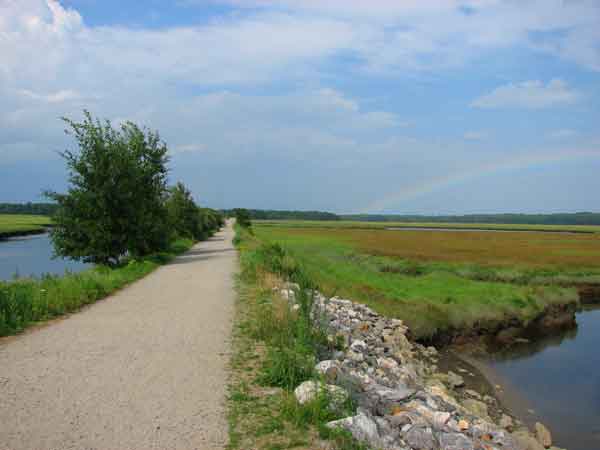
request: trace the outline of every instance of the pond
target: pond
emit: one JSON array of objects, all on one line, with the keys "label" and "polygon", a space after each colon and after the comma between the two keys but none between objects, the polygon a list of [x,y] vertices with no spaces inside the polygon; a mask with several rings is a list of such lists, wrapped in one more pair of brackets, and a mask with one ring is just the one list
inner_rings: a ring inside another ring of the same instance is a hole
[{"label": "pond", "polygon": [[577,314],[577,327],[550,337],[532,337],[529,343],[523,343],[490,355],[485,362],[491,370],[490,374],[491,381],[503,385],[506,391],[501,397],[504,403],[530,426],[538,420],[546,425],[552,432],[554,445],[571,450],[583,450],[600,449],[600,307],[591,307]]},{"label": "pond", "polygon": [[66,271],[77,272],[90,267],[90,265],[70,260],[60,258],[52,259],[53,249],[48,233],[29,236],[12,238],[5,240],[0,240],[0,280],[12,280],[17,274],[19,277],[36,276],[40,276],[47,273],[61,275]]}]

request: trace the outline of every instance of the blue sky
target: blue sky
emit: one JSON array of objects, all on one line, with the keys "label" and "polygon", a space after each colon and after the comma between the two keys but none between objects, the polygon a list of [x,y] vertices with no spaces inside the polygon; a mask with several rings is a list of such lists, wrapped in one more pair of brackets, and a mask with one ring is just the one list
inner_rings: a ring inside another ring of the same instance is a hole
[{"label": "blue sky", "polygon": [[415,0],[366,2],[355,0],[195,0],[131,2],[111,0],[0,0],[0,201],[37,201],[42,189],[66,190],[64,165],[56,152],[73,147],[58,117],[80,118],[83,108],[116,124],[127,119],[160,131],[171,150],[171,180],[187,183],[200,203],[214,207],[248,207],[282,209],[318,209],[339,212],[427,213],[600,211],[600,72],[600,2],[592,1]]}]

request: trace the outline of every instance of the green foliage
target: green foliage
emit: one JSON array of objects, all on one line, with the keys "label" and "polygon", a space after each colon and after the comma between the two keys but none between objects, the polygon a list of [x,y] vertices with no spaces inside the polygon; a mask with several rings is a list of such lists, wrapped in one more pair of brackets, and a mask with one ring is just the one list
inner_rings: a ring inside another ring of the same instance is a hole
[{"label": "green foliage", "polygon": [[240,208],[232,210],[235,218],[236,218],[236,223],[240,226],[244,228],[250,228],[251,226],[251,221],[249,211],[245,209]]},{"label": "green foliage", "polygon": [[34,203],[29,202],[25,203],[0,203],[0,214],[18,214],[29,215],[52,216],[56,210],[58,205],[54,203]]},{"label": "green foliage", "polygon": [[20,279],[9,282],[0,282],[0,336],[13,334],[22,330],[32,323],[48,319],[77,310],[144,276],[153,270],[160,264],[167,262],[176,254],[181,253],[190,248],[193,242],[189,240],[180,240],[174,242],[168,251],[139,260],[132,259],[116,268],[110,268],[102,266],[76,274],[68,274],[64,276],[45,276],[39,279]]},{"label": "green foliage", "polygon": [[168,212],[169,224],[170,229],[176,236],[197,239],[202,238],[203,225],[200,211],[193,199],[190,191],[185,187],[183,183],[179,182],[169,189],[166,207]]},{"label": "green foliage", "polygon": [[166,145],[160,140],[158,133],[143,129],[130,122],[125,122],[118,131],[107,121],[103,123],[94,119],[86,110],[83,122],[78,123],[66,118],[67,133],[73,135],[79,147],[77,152],[67,150],[61,154],[68,166],[70,187],[66,195],[48,191],[47,196],[59,204],[54,219],[54,226],[51,235],[57,255],[97,264],[116,265],[126,255],[140,257],[166,249],[168,244],[167,215],[164,200],[167,189],[166,183],[168,158]]},{"label": "green foliage", "polygon": [[[299,211],[277,210],[266,210],[251,209],[247,210],[251,220],[308,220],[331,221],[335,221],[340,219],[340,217],[333,213],[318,211]],[[224,210],[224,213],[229,216],[235,216],[235,209],[233,210]]]},{"label": "green foliage", "polygon": [[249,212],[245,209],[235,209],[234,211],[236,220],[239,225],[244,228],[249,228],[251,225],[251,221]]}]

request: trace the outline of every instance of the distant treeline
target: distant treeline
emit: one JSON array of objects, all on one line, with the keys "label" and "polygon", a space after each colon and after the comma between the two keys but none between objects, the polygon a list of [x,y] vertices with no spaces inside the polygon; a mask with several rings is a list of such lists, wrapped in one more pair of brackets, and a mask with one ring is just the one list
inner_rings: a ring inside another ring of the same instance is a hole
[{"label": "distant treeline", "polygon": [[39,215],[52,216],[56,210],[58,205],[54,203],[33,203],[30,202],[26,203],[0,203],[0,214],[24,214]]},{"label": "distant treeline", "polygon": [[550,225],[600,225],[600,213],[584,212],[576,213],[536,214],[482,214],[460,215],[436,216],[414,215],[373,215],[369,214],[349,215],[343,215],[339,216],[342,220],[361,221],[384,222],[408,222],[457,223],[482,223],[511,224]]},{"label": "distant treeline", "polygon": [[[247,209],[251,220],[316,220],[331,221],[340,220],[340,217],[333,213],[317,211],[288,211]],[[222,211],[225,215],[230,217],[235,215],[234,209]]]}]

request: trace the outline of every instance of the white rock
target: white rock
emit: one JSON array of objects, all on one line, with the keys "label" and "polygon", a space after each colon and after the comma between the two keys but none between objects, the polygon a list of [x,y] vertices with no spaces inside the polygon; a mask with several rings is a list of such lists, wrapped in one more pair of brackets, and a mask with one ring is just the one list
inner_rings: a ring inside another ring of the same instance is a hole
[{"label": "white rock", "polygon": [[315,400],[320,392],[323,392],[330,397],[331,402],[333,409],[338,408],[341,404],[347,400],[348,396],[347,392],[342,388],[335,385],[325,384],[311,380],[302,383],[294,390],[294,394],[297,400],[300,404],[305,404]]},{"label": "white rock", "polygon": [[378,431],[376,422],[364,413],[360,413],[354,416],[330,422],[326,426],[330,428],[341,428],[350,432],[355,439],[373,444],[378,442],[380,438]]},{"label": "white rock", "polygon": [[318,363],[315,367],[315,371],[319,374],[325,377],[326,381],[332,382],[336,380],[340,369],[340,363],[335,360],[326,360]]}]

